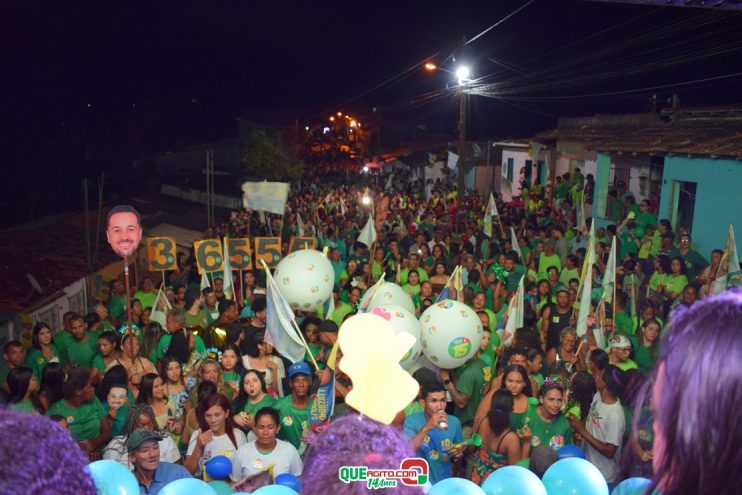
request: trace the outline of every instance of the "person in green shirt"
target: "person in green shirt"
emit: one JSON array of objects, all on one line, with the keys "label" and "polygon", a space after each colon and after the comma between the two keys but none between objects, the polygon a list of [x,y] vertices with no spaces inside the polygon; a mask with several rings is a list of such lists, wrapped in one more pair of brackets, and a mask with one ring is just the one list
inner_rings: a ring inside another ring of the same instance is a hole
[{"label": "person in green shirt", "polygon": [[630,335],[634,333],[634,326],[631,317],[626,310],[626,306],[628,302],[628,297],[624,291],[616,291],[615,308],[615,317],[614,326],[618,332],[622,333],[625,335]]},{"label": "person in green shirt", "polygon": [[53,340],[52,332],[49,326],[42,322],[39,322],[34,325],[32,336],[32,345],[26,354],[25,365],[33,370],[34,375],[40,381],[43,368],[48,362],[61,362],[61,355]]},{"label": "person in green shirt", "polygon": [[671,271],[665,279],[664,288],[664,295],[668,300],[673,301],[678,298],[689,282],[686,273],[686,266],[683,260],[680,256],[674,256],[671,261]]},{"label": "person in green shirt", "polygon": [[531,441],[532,449],[544,445],[556,450],[572,442],[573,430],[569,422],[562,412],[562,406],[565,400],[565,391],[564,386],[548,377],[540,389],[538,395],[538,406],[530,406],[526,414],[526,424],[523,429],[528,428],[532,434]]},{"label": "person in green shirt", "polygon": [[579,270],[577,266],[578,264],[578,258],[574,254],[570,254],[566,256],[565,265],[562,269],[559,275],[559,282],[563,285],[568,286],[571,279],[575,279],[575,278],[579,280],[580,276]]},{"label": "person in green shirt", "polygon": [[122,282],[118,279],[114,279],[109,284],[109,293],[108,312],[110,317],[114,320],[114,324],[120,324],[126,320],[126,301],[125,288]]},{"label": "person in green shirt", "polygon": [[635,360],[639,370],[646,376],[652,371],[660,355],[660,330],[661,326],[658,320],[654,319],[644,321],[637,334],[629,337],[634,352]]},{"label": "person in green shirt", "polygon": [[255,414],[261,409],[265,407],[275,407],[276,400],[268,394],[264,376],[262,372],[255,370],[247,370],[243,376],[239,393],[232,403],[232,412],[235,423],[241,428],[246,431],[253,429],[254,425]]},{"label": "person in green shirt", "polygon": [[[473,424],[475,414],[483,396],[484,388],[491,379],[491,365],[480,357],[479,352],[465,365],[454,386],[450,370],[440,369],[439,375],[451,396],[455,405],[454,415],[461,421],[462,428],[469,432]],[[464,438],[470,438],[472,433],[465,434]]]},{"label": "person in green shirt", "polygon": [[98,449],[111,439],[111,419],[105,412],[101,403],[95,395],[88,369],[79,367],[71,369],[63,386],[63,398],[51,405],[46,414],[48,416],[59,415],[66,418],[69,430],[82,450],[92,459],[96,458]]},{"label": "person in green shirt", "polygon": [[10,370],[7,379],[8,390],[7,403],[13,410],[30,414],[37,414],[42,411],[41,406],[36,396],[40,389],[39,381],[31,368],[24,366],[20,366]]},{"label": "person in green shirt", "polygon": [[141,279],[141,289],[135,293],[133,297],[141,302],[143,308],[150,308],[154,307],[158,292],[154,287],[154,283],[151,277],[146,276]]},{"label": "person in green shirt", "polygon": [[689,233],[685,232],[681,232],[679,240],[679,245],[678,249],[669,254],[672,257],[680,257],[684,263],[684,269],[682,273],[686,274],[689,281],[695,283],[698,276],[709,264],[707,260],[699,253],[691,248],[691,237]]},{"label": "person in green shirt", "polygon": [[333,289],[334,309],[330,318],[337,326],[341,325],[346,315],[351,313],[355,310],[351,305],[346,302],[341,300],[341,290],[339,286],[335,285]]},{"label": "person in green shirt", "polygon": [[89,369],[93,367],[93,362],[94,358],[98,352],[97,338],[87,330],[87,326],[82,316],[76,314],[70,317],[69,324],[70,332],[74,339],[68,344],[63,362],[74,367],[78,366]]},{"label": "person in green shirt", "polygon": [[[157,348],[148,357],[154,364],[164,356],[172,340],[172,334],[179,330],[187,327],[188,313],[184,313],[180,308],[173,308],[168,313],[166,317],[166,324],[165,329],[167,333],[161,336],[158,342]],[[199,354],[205,352],[206,348],[204,341],[200,335],[194,335],[194,351]]]},{"label": "person in green shirt", "polygon": [[423,268],[419,267],[419,257],[416,253],[409,254],[408,263],[408,267],[400,270],[399,279],[399,285],[407,284],[410,271],[415,271],[418,273],[420,282],[429,280],[429,275]]},{"label": "person in green shirt", "polygon": [[555,241],[549,238],[544,244],[544,250],[539,257],[538,266],[538,273],[539,279],[548,279],[548,274],[547,272],[550,267],[556,267],[557,271],[561,271],[562,266],[560,257],[555,252]]},{"label": "person in green shirt", "polygon": [[644,199],[639,206],[639,211],[636,216],[636,221],[637,225],[645,228],[649,226],[655,227],[657,223],[657,220],[655,216],[649,209],[649,200]]},{"label": "person in green shirt", "polygon": [[282,398],[274,406],[278,410],[281,423],[281,427],[278,438],[290,442],[295,448],[300,449],[304,432],[309,430],[309,416],[311,404],[309,392],[312,381],[312,373],[310,367],[302,360],[291,365],[287,372],[290,382],[292,393]]},{"label": "person in green shirt", "polygon": [[632,347],[631,343],[627,336],[617,334],[612,337],[609,342],[609,350],[608,354],[610,363],[623,371],[626,371],[630,369],[638,369],[638,365],[630,358]]}]

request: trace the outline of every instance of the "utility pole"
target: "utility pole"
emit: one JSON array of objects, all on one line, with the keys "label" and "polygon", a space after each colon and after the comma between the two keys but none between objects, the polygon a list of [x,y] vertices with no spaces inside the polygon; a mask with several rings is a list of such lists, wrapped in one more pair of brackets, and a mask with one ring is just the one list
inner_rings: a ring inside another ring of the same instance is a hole
[{"label": "utility pole", "polygon": [[[464,167],[465,159],[466,140],[467,104],[468,100],[464,88],[465,80],[459,80],[459,115],[458,128],[459,136],[458,149],[459,155],[457,165],[457,189],[459,198],[463,198],[465,189],[464,185],[465,171]],[[463,59],[464,51],[466,44],[466,37],[462,36],[462,43],[460,59]]]},{"label": "utility pole", "polygon": [[88,189],[88,181],[85,177],[83,180],[84,208],[84,218],[85,228],[87,264],[88,271],[92,271],[92,265],[90,231],[89,212]]}]

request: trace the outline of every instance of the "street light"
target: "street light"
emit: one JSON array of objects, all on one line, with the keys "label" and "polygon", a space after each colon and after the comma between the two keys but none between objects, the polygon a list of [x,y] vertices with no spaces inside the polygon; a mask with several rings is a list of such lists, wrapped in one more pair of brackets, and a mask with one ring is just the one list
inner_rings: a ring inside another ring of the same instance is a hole
[{"label": "street light", "polygon": [[430,62],[429,62],[424,65],[425,69],[430,71],[438,69],[437,68],[437,67],[434,63]]},{"label": "street light", "polygon": [[459,85],[461,85],[468,81],[470,76],[470,69],[466,66],[460,66],[456,71],[456,77],[457,75]]},{"label": "street light", "polygon": [[362,201],[363,205],[367,206],[370,204],[370,200],[369,196],[365,195],[362,197]]}]

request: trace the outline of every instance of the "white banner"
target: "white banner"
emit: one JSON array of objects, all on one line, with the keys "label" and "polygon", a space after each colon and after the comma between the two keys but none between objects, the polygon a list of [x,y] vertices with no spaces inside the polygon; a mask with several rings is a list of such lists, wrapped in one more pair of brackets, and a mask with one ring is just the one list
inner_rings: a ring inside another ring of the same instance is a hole
[{"label": "white banner", "polygon": [[244,182],[241,187],[243,192],[243,207],[250,210],[263,211],[283,216],[289,192],[289,184],[277,182]]}]

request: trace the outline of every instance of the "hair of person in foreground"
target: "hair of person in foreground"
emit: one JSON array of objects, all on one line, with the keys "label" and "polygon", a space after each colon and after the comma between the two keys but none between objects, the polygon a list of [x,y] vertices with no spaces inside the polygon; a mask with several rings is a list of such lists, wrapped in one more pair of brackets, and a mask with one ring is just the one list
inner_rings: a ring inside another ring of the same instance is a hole
[{"label": "hair of person in foreground", "polygon": [[[345,483],[339,479],[339,471],[342,466],[366,466],[370,469],[399,469],[401,462],[406,458],[416,457],[403,433],[392,426],[382,424],[362,415],[350,413],[335,420],[315,438],[307,452],[302,479],[302,495],[324,495],[331,493],[338,495],[364,494],[371,492],[363,481]],[[399,482],[393,493],[404,495],[421,493],[420,487],[406,486]]]},{"label": "hair of person in foreground", "polygon": [[47,417],[18,413],[5,408],[0,408],[0,474],[0,494],[9,495],[96,495],[96,489],[93,481],[86,470],[88,460],[69,433]]},{"label": "hair of person in foreground", "polygon": [[661,357],[651,379],[643,389],[637,408],[651,397],[650,404],[655,413],[654,426],[653,466],[654,470],[653,485],[659,488],[662,495],[692,494],[703,495],[734,495],[742,493],[742,448],[742,406],[742,369],[739,365],[742,361],[742,290],[730,290],[719,295],[702,300],[687,308],[681,306],[672,315],[670,325],[663,339]]}]

